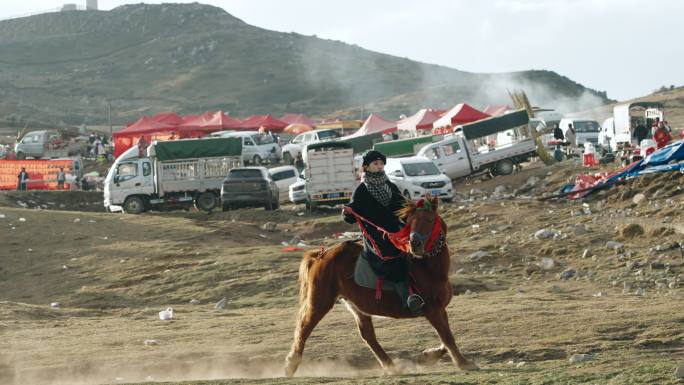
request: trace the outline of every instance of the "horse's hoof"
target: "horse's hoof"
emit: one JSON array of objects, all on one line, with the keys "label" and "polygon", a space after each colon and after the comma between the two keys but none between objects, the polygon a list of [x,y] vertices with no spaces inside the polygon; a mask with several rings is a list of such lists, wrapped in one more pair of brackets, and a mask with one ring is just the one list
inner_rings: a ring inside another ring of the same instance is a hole
[{"label": "horse's hoof", "polygon": [[403,373],[403,371],[401,367],[397,365],[395,365],[393,361],[388,364],[383,364],[383,371],[385,375],[399,375]]},{"label": "horse's hoof", "polygon": [[459,369],[460,369],[464,371],[475,371],[480,370],[480,368],[475,362],[468,360],[458,364]]},{"label": "horse's hoof", "polygon": [[430,366],[436,364],[442,357],[446,353],[442,349],[438,348],[432,349],[426,349],[420,354],[416,360],[418,364],[425,366]]}]

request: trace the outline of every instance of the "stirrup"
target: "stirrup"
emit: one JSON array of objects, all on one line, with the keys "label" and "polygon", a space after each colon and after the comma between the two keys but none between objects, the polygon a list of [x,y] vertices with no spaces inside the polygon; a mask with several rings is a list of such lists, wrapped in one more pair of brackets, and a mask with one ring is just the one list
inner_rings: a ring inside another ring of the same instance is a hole
[{"label": "stirrup", "polygon": [[411,294],[407,299],[407,303],[406,303],[409,310],[412,314],[419,314],[422,310],[422,309],[425,304],[425,302],[421,296],[417,294]]}]

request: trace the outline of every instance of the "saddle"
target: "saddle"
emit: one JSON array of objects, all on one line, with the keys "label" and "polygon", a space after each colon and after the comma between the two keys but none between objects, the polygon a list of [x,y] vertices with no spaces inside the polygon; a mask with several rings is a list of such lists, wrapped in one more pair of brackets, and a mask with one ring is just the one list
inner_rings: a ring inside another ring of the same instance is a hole
[{"label": "saddle", "polygon": [[392,281],[383,280],[375,273],[367,259],[360,255],[359,255],[356,262],[353,277],[356,284],[362,287],[378,290],[377,284],[380,283],[380,290],[385,291],[394,291],[395,286]]}]

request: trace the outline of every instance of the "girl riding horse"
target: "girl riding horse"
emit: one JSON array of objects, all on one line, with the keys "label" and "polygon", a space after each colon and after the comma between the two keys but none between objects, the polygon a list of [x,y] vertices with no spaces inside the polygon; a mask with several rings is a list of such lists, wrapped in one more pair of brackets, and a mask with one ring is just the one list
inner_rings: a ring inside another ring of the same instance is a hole
[{"label": "girl riding horse", "polygon": [[343,220],[350,224],[358,222],[364,235],[364,247],[360,257],[366,259],[375,273],[380,279],[392,282],[396,292],[403,306],[407,307],[414,314],[419,314],[424,304],[423,298],[419,295],[411,292],[409,280],[410,258],[406,253],[400,250],[377,228],[357,219],[361,217],[389,232],[396,233],[405,225],[397,215],[397,211],[404,207],[406,199],[399,191],[398,187],[390,181],[384,171],[386,160],[385,155],[376,150],[371,150],[363,156],[363,182],[356,187],[350,202],[343,210]]}]

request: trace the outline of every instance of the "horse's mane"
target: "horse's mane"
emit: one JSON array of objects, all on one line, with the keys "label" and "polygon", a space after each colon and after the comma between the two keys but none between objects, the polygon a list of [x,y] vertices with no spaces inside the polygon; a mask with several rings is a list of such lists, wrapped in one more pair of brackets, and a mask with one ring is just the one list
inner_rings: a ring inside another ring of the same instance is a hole
[{"label": "horse's mane", "polygon": [[410,199],[406,199],[404,204],[402,208],[396,211],[396,215],[403,220],[406,220],[408,217],[414,213],[417,207],[417,204],[411,200]]}]

